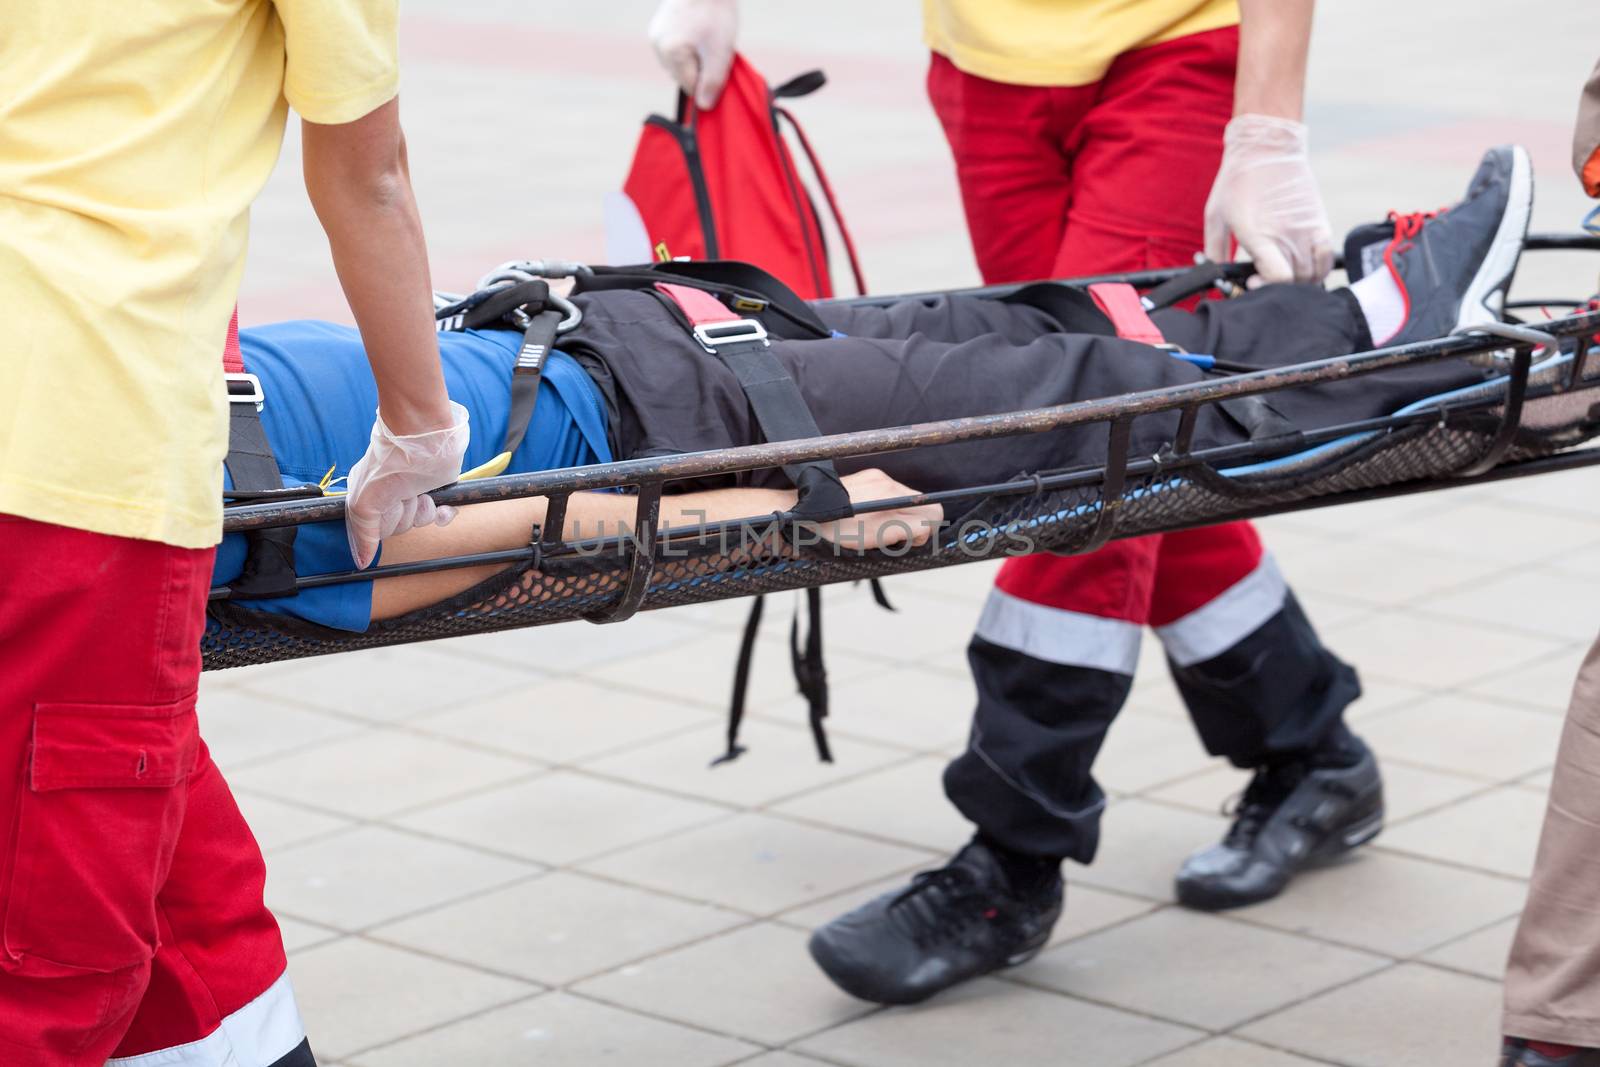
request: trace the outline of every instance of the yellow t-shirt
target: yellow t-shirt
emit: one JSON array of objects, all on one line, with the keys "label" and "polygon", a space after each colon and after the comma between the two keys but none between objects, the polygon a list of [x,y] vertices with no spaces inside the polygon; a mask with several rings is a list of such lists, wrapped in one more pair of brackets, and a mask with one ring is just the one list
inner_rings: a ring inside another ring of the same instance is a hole
[{"label": "yellow t-shirt", "polygon": [[931,50],[947,57],[960,70],[989,80],[1021,85],[1054,86],[1084,85],[1099,80],[1118,55],[1136,48],[1239,23],[1238,0],[923,0],[925,40]]},{"label": "yellow t-shirt", "polygon": [[249,206],[268,178],[280,149],[289,104],[310,122],[352,122],[392,99],[397,90],[397,0],[0,0],[0,512],[118,536],[203,548],[220,537],[221,464],[228,434],[221,354],[244,263]]}]

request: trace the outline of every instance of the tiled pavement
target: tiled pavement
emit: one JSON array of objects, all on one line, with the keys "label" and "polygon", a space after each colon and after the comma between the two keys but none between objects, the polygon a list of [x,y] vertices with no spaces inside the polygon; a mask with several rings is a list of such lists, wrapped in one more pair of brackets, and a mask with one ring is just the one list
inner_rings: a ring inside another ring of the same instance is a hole
[{"label": "tiled pavement", "polygon": [[[203,726],[269,856],[269,895],[291,949],[291,970],[319,1055],[343,1067],[635,1063],[656,1067],[1091,1063],[1105,1067],[1487,1064],[1496,1029],[1497,977],[1523,893],[1567,685],[1600,614],[1600,478],[1577,474],[1271,519],[1264,531],[1331,646],[1360,667],[1368,690],[1352,718],[1386,761],[1391,826],[1363,856],[1305,876],[1284,899],[1224,917],[1193,915],[1171,905],[1172,868],[1225,825],[1217,809],[1242,778],[1201,753],[1152,646],[1096,770],[1113,795],[1101,858],[1072,874],[1068,910],[1052,946],[1033,963],[913,1009],[875,1010],[832,989],[805,956],[804,931],[959,845],[967,830],[939,795],[941,761],[960,744],[972,696],[959,653],[993,569],[985,564],[890,582],[900,613],[884,616],[854,589],[828,594],[836,764],[817,765],[786,672],[780,619],[759,651],[746,758],[713,771],[742,605],[684,609],[606,629],[575,625],[221,674],[205,679]],[[597,192],[617,183],[638,115],[665,96],[638,36],[649,5],[424,0],[407,4],[405,114],[440,286],[462,285],[495,261],[525,255],[599,255]],[[1324,4],[1313,81],[1319,165],[1337,226],[1392,206],[1448,201],[1486,140],[1526,139],[1544,175],[1536,226],[1570,227],[1580,205],[1561,172],[1561,129],[1593,47],[1570,0],[1522,5],[1541,46],[1505,33],[1503,4],[1457,3],[1443,26],[1429,5]],[[918,97],[914,3],[745,5],[750,52],[776,76],[818,62],[836,83],[804,108],[882,290],[966,284],[974,277],[937,131]],[[289,152],[260,209],[243,307],[246,320],[341,312]],[[1576,292],[1594,277],[1563,259],[1528,264],[1525,291]]]}]

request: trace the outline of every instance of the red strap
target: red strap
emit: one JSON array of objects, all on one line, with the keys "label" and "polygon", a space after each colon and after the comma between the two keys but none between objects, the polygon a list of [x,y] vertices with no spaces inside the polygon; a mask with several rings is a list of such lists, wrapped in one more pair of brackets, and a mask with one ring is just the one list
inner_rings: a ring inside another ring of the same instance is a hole
[{"label": "red strap", "polygon": [[223,364],[225,373],[236,374],[243,374],[245,371],[239,337],[238,312],[236,305],[228,328],[223,357]]},{"label": "red strap", "polygon": [[1149,345],[1163,345],[1166,339],[1144,309],[1137,291],[1132,285],[1124,283],[1101,283],[1088,286],[1089,294],[1102,312],[1110,319],[1118,337]]},{"label": "red strap", "polygon": [[658,282],[654,286],[673,300],[685,314],[692,326],[740,321],[741,317],[731,311],[711,294],[696,288],[672,283]]}]

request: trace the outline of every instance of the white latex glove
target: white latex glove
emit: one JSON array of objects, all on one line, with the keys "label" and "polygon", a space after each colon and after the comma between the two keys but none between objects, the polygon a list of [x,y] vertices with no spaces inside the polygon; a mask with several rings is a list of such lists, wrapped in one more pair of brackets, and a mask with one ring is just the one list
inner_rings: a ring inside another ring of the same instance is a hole
[{"label": "white latex glove", "polygon": [[726,84],[733,60],[738,19],[737,0],[662,0],[650,22],[648,33],[661,64],[702,111],[714,107]]},{"label": "white latex glove", "polygon": [[467,409],[451,401],[454,425],[440,430],[408,436],[394,435],[377,414],[366,454],[352,468],[347,478],[346,525],[351,552],[358,570],[371,564],[383,539],[412,528],[431,524],[446,525],[456,516],[454,507],[437,507],[425,493],[456,481],[470,438]]},{"label": "white latex glove", "polygon": [[1235,239],[1255,263],[1261,283],[1322,281],[1333,265],[1333,245],[1330,226],[1309,161],[1306,126],[1290,120],[1247,113],[1231,119],[1225,130],[1223,160],[1205,206],[1205,252],[1209,259],[1221,263],[1233,258],[1229,239]]}]

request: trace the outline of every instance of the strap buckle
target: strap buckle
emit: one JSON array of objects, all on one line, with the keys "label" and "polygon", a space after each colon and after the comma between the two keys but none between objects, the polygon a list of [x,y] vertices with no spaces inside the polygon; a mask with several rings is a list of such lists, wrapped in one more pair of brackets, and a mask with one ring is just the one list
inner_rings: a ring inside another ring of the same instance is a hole
[{"label": "strap buckle", "polygon": [[242,372],[238,373],[224,372],[226,387],[229,404],[253,404],[258,412],[262,409],[264,402],[264,395],[259,377],[255,374]]},{"label": "strap buckle", "polygon": [[767,331],[757,320],[743,319],[698,324],[693,327],[693,335],[706,351],[715,354],[720,346],[757,342],[764,346],[769,344]]}]

